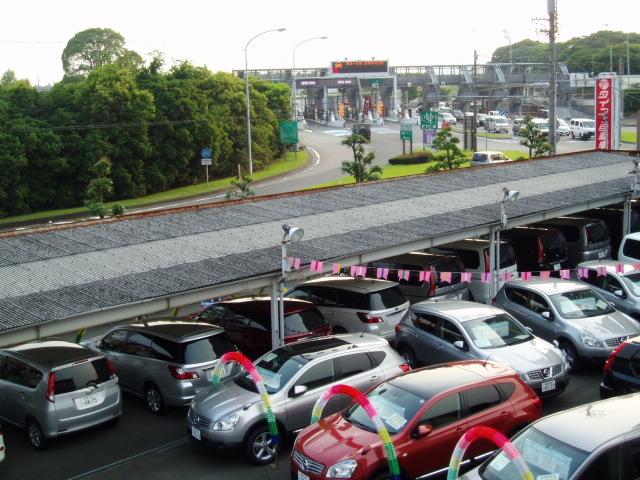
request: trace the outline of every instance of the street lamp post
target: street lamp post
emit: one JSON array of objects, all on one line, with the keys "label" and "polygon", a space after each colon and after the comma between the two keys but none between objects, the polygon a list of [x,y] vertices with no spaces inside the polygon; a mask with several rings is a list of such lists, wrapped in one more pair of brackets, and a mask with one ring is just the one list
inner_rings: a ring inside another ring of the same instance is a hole
[{"label": "street lamp post", "polygon": [[[281,269],[282,275],[279,283],[278,294],[278,333],[279,331],[278,345],[273,345],[273,348],[284,345],[284,297],[286,282],[286,273],[291,271],[291,266],[290,266],[287,254],[287,244],[300,242],[304,234],[304,230],[287,224],[282,224],[283,236],[281,243]],[[272,317],[272,324],[274,319]]]},{"label": "street lamp post", "polygon": [[503,187],[503,196],[499,202],[500,214],[500,219],[499,226],[496,230],[495,261],[495,267],[494,272],[496,287],[496,295],[500,288],[500,266],[501,262],[500,255],[500,233],[502,229],[506,229],[508,218],[505,209],[505,204],[508,202],[513,202],[517,200],[519,196],[519,192],[515,190],[512,190],[507,187]]},{"label": "street lamp post", "polygon": [[327,36],[317,36],[308,38],[296,44],[293,49],[292,60],[292,119],[296,120],[296,93],[295,70],[296,66],[295,57],[295,53],[297,48],[301,45],[310,41],[318,39],[319,40],[324,40],[328,38]]},{"label": "street lamp post", "polygon": [[249,175],[253,175],[252,149],[251,130],[250,105],[250,91],[249,87],[248,64],[248,58],[247,51],[251,42],[258,37],[271,32],[282,32],[286,30],[286,28],[281,28],[277,29],[271,29],[260,33],[251,38],[247,43],[244,50],[245,54],[245,73],[246,95],[246,106],[247,128],[248,153]]},{"label": "street lamp post", "polygon": [[505,38],[508,40],[509,44],[509,63],[512,64],[512,44],[510,35],[508,31],[506,30],[502,30],[502,34],[503,33]]}]

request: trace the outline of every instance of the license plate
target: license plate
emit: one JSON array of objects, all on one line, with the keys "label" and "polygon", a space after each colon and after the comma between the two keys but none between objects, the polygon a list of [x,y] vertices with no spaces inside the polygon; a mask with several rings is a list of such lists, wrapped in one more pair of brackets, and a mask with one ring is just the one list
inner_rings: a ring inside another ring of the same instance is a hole
[{"label": "license plate", "polygon": [[192,426],[191,429],[191,433],[194,438],[198,440],[201,440],[201,432],[196,428]]},{"label": "license plate", "polygon": [[300,480],[310,480],[310,477],[302,472],[298,471],[297,475],[297,479]]},{"label": "license plate", "polygon": [[557,263],[553,265],[554,270],[560,270],[561,266],[561,264]]},{"label": "license plate", "polygon": [[556,388],[555,381],[556,380],[549,380],[551,381],[543,382],[541,388],[541,389],[543,393],[554,390]]},{"label": "license plate", "polygon": [[88,395],[78,398],[75,399],[76,405],[78,409],[86,409],[98,404],[99,402],[98,397],[95,395]]}]

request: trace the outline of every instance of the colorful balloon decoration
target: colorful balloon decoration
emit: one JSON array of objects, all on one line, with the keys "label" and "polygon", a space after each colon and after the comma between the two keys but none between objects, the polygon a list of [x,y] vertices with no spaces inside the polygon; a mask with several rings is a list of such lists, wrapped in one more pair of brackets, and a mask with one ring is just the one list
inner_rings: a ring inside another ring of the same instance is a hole
[{"label": "colorful balloon decoration", "polygon": [[513,461],[520,475],[519,479],[526,480],[534,480],[533,474],[527,465],[519,451],[516,448],[503,434],[492,428],[483,426],[477,426],[470,429],[462,436],[456,445],[450,461],[447,480],[454,480],[458,478],[459,469],[465,452],[469,445],[480,438],[492,441],[497,446],[502,449],[509,459]]},{"label": "colorful balloon decoration", "polygon": [[264,385],[263,379],[257,369],[249,359],[240,352],[232,351],[224,354],[219,360],[214,370],[212,380],[214,384],[219,384],[225,370],[225,364],[232,362],[238,363],[247,370],[256,386],[265,408],[265,412],[273,444],[276,445],[280,443],[280,437],[274,413],[273,412],[269,396]]},{"label": "colorful balloon decoration", "polygon": [[396,451],[391,438],[377,410],[371,401],[365,395],[355,388],[344,384],[338,384],[333,386],[328,390],[323,393],[321,397],[317,400],[312,412],[311,423],[315,423],[320,419],[323,410],[326,404],[333,396],[341,394],[348,395],[358,403],[367,413],[375,424],[378,433],[383,443],[387,455],[390,472],[393,480],[401,480],[400,469],[397,456]]}]

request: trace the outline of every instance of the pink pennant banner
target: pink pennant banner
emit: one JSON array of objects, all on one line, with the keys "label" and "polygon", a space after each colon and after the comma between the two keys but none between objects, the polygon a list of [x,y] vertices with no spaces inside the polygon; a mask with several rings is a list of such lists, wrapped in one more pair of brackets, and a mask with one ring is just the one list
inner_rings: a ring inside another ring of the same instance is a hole
[{"label": "pink pennant banner", "polygon": [[578,277],[580,278],[584,278],[588,276],[588,269],[586,268],[579,268],[577,269]]},{"label": "pink pennant banner", "polygon": [[[596,270],[597,270],[597,276],[606,276],[606,267],[602,266],[598,266]],[[587,275],[588,274],[583,275],[586,277]]]},{"label": "pink pennant banner", "polygon": [[470,283],[471,281],[471,273],[469,272],[465,272],[461,273],[461,281],[464,282]]},{"label": "pink pennant banner", "polygon": [[410,272],[410,270],[406,270],[405,269],[404,276],[403,278],[407,281],[409,281],[410,277],[411,270]]},{"label": "pink pennant banner", "polygon": [[492,273],[490,272],[483,272],[481,275],[481,282],[484,283],[490,283],[492,279]]},{"label": "pink pennant banner", "polygon": [[452,272],[442,272],[441,271],[440,276],[441,281],[448,282],[446,283],[451,283]]},{"label": "pink pennant banner", "polygon": [[637,270],[640,270],[640,263],[637,263],[633,265],[633,268]]},{"label": "pink pennant banner", "polygon": [[543,279],[549,279],[550,277],[551,272],[549,271],[541,271],[540,274],[540,278]]},{"label": "pink pennant banner", "polygon": [[316,271],[322,273],[324,270],[324,265],[323,261],[318,261],[316,265]]},{"label": "pink pennant banner", "polygon": [[398,269],[397,272],[398,280],[400,280],[404,279],[404,270],[402,269]]},{"label": "pink pennant banner", "polygon": [[294,257],[288,257],[289,267],[292,268],[293,268],[294,262]]},{"label": "pink pennant banner", "polygon": [[317,270],[317,260],[312,260],[310,264],[310,271],[312,272],[316,272]]},{"label": "pink pennant banner", "polygon": [[365,266],[362,266],[358,267],[359,276],[365,277],[366,279],[367,273],[367,269]]},{"label": "pink pennant banner", "polygon": [[520,278],[526,281],[531,280],[532,274],[531,272],[521,272],[520,274]]},{"label": "pink pennant banner", "polygon": [[566,269],[562,269],[564,270],[560,270],[560,278],[563,279],[570,279],[570,270]]},{"label": "pink pennant banner", "polygon": [[334,263],[332,267],[332,275],[333,273],[335,275],[339,273],[341,269],[341,265],[337,263]]},{"label": "pink pennant banner", "polygon": [[619,273],[624,273],[624,264],[616,264],[616,272]]},{"label": "pink pennant banner", "polygon": [[376,271],[376,278],[378,279],[382,278],[382,273],[383,269],[381,268],[377,268]]},{"label": "pink pennant banner", "polygon": [[355,277],[356,277],[358,273],[358,269],[357,266],[351,266],[350,269],[350,276]]},{"label": "pink pennant banner", "polygon": [[382,271],[382,278],[386,280],[388,279],[389,271],[389,269],[387,268],[383,268]]},{"label": "pink pennant banner", "polygon": [[503,271],[501,275],[501,279],[504,283],[505,282],[512,280],[513,274],[512,272],[508,271],[504,272]]},{"label": "pink pennant banner", "polygon": [[301,265],[301,258],[295,258],[294,261],[294,268],[297,270],[299,270]]}]

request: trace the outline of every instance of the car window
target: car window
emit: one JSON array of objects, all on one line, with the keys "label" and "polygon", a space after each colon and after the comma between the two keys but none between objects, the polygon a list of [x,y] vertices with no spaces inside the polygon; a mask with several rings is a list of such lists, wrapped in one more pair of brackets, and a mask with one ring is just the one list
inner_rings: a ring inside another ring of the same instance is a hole
[{"label": "car window", "polygon": [[362,310],[369,310],[369,306],[367,300],[366,295],[361,293],[347,290],[336,290],[335,295],[334,304],[337,306],[347,308]]},{"label": "car window", "polygon": [[612,313],[614,310],[602,297],[593,290],[588,288],[557,294],[551,295],[550,299],[561,316],[566,319],[574,319],[598,316]]},{"label": "car window", "polygon": [[200,313],[199,319],[214,323],[219,323],[224,317],[226,313],[226,309],[222,306],[218,305],[212,305]]},{"label": "car window", "polygon": [[636,259],[640,259],[640,241],[630,238],[625,241],[623,248],[623,255],[632,258]]},{"label": "car window", "polygon": [[508,400],[513,394],[516,388],[515,384],[512,382],[504,382],[506,383],[501,383],[497,384],[497,387],[502,391],[503,397],[504,398]]},{"label": "car window", "polygon": [[370,358],[365,352],[354,354],[340,357],[341,368],[342,372],[341,378],[345,378],[371,370],[372,366]]},{"label": "car window", "polygon": [[179,355],[179,349],[176,343],[166,339],[159,337],[153,337],[152,345],[151,345],[155,358],[163,361],[172,362],[180,362]]},{"label": "car window", "polygon": [[529,307],[532,311],[538,314],[541,314],[546,311],[550,311],[549,305],[544,298],[540,295],[536,293],[532,293],[530,302]]},{"label": "car window", "polygon": [[342,290],[329,287],[315,287],[310,291],[311,295],[311,300],[314,304],[318,305],[327,306],[335,306],[339,307],[342,306],[341,300],[341,296]]},{"label": "car window", "polygon": [[2,373],[0,377],[2,380],[29,388],[35,388],[39,383],[43,376],[43,373],[24,362],[9,356],[7,356],[4,362]]},{"label": "car window", "polygon": [[129,332],[126,330],[119,329],[111,332],[104,337],[101,343],[101,348],[109,351],[118,352],[124,352],[126,348],[126,343]]},{"label": "car window", "polygon": [[429,424],[435,429],[442,427],[460,420],[462,417],[460,393],[455,393],[439,400],[429,408],[420,421],[421,424]]},{"label": "car window", "polygon": [[152,342],[151,338],[139,332],[132,332],[128,340],[126,348],[125,353],[141,357],[148,358],[154,358],[155,356],[152,347]]},{"label": "car window", "polygon": [[524,290],[517,288],[509,287],[505,287],[505,294],[508,299],[512,302],[516,304],[524,307],[529,309],[528,300],[528,292]]},{"label": "car window", "polygon": [[492,407],[501,403],[501,398],[497,388],[493,385],[486,385],[484,386],[476,387],[469,389],[465,392],[467,400],[469,415],[472,415]]},{"label": "car window", "polygon": [[506,314],[497,314],[492,316],[464,322],[463,327],[474,345],[480,349],[489,348],[497,348],[512,345],[529,341],[534,337],[518,322],[510,316]]},{"label": "car window", "polygon": [[598,243],[607,242],[610,238],[608,229],[606,225],[603,221],[599,221],[585,226],[586,232],[586,241],[587,245]]},{"label": "car window", "polygon": [[293,313],[286,316],[284,321],[285,335],[293,335],[310,332],[322,328],[326,328],[328,325],[325,319],[317,308],[313,308],[299,312]]},{"label": "car window", "polygon": [[580,476],[580,480],[600,480],[604,479],[611,480],[619,480],[623,479],[623,475],[624,463],[621,456],[622,450],[620,446],[615,446],[600,454],[587,468]]},{"label": "car window", "polygon": [[314,365],[306,369],[294,384],[297,385],[304,385],[310,390],[325,386],[335,381],[335,368],[333,359],[328,359]]},{"label": "car window", "polygon": [[105,358],[101,357],[93,360],[75,364],[55,370],[55,394],[61,394],[73,392],[91,386],[95,386],[105,382],[111,378],[112,374],[108,366]]},{"label": "car window", "polygon": [[464,265],[465,269],[472,270],[478,269],[480,266],[480,257],[479,252],[474,250],[456,249],[456,252]]},{"label": "car window", "polygon": [[623,290],[621,283],[614,277],[610,274],[607,274],[605,278],[604,287],[605,290],[609,292],[614,293],[618,290]]},{"label": "car window", "polygon": [[180,343],[180,358],[184,364],[193,364],[206,363],[215,360],[228,352],[237,350],[235,346],[226,333],[221,332],[199,339]]},{"label": "car window", "polygon": [[605,281],[606,277],[604,276],[598,275],[597,271],[592,269],[587,269],[587,276],[582,278],[582,281],[589,284],[595,287],[603,289],[605,288]]},{"label": "car window", "polygon": [[246,328],[249,322],[249,320],[243,313],[236,311],[235,307],[231,305],[225,305],[222,304],[218,305],[213,305],[206,310],[206,315],[201,314],[200,319],[222,326],[231,330],[242,329]]},{"label": "car window", "polygon": [[396,307],[401,305],[407,303],[407,299],[401,292],[398,286],[396,285],[384,289],[369,293],[367,296],[368,302],[368,308],[371,310],[383,310]]},{"label": "car window", "polygon": [[373,351],[375,352],[370,352],[370,355],[372,359],[372,366],[373,368],[377,367],[382,364],[384,360],[386,357],[386,352],[382,351]]},{"label": "car window", "polygon": [[464,337],[459,328],[455,324],[448,320],[443,319],[441,324],[440,337],[445,341],[452,344],[457,341],[464,341]]},{"label": "car window", "polygon": [[631,292],[635,296],[640,296],[640,273],[634,273],[628,274],[623,277],[624,284],[625,283]]}]

